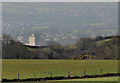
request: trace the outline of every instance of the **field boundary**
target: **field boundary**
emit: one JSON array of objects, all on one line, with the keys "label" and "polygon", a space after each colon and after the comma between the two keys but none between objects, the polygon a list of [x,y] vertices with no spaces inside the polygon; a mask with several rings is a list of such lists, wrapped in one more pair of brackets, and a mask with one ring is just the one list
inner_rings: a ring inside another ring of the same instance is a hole
[{"label": "field boundary", "polygon": [[105,77],[109,77],[120,76],[120,73],[106,73],[108,74],[98,75],[91,75],[79,76],[69,77],[71,76],[65,77],[66,76],[52,77],[38,78],[34,78],[20,79],[2,79],[2,82],[19,82],[32,81],[41,81],[54,80],[59,80],[72,79],[79,79],[88,78],[92,78]]}]

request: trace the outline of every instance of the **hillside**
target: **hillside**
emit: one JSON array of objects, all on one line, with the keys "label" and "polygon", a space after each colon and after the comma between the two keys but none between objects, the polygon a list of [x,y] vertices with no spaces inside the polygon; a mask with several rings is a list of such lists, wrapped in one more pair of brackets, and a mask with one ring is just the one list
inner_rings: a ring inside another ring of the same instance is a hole
[{"label": "hillside", "polygon": [[2,32],[4,33],[11,34],[12,36],[17,38],[22,36],[23,37],[22,41],[25,43],[29,43],[28,42],[27,40],[30,35],[34,33],[36,36],[36,44],[37,46],[41,46],[46,45],[46,39],[48,39],[51,41],[55,39],[53,38],[58,39],[55,41],[63,45],[67,44],[71,44],[75,43],[76,39],[83,37],[91,37],[92,33],[97,36],[100,35],[105,35],[103,36],[110,35],[116,35],[118,30],[117,26],[118,12],[118,3],[63,3],[65,2],[61,3],[15,3],[9,2],[11,3],[3,3],[2,5],[3,21]]},{"label": "hillside", "polygon": [[42,58],[57,59],[72,59],[74,57],[78,57],[80,55],[89,55],[93,57],[95,58],[93,59],[117,59],[118,57],[118,40],[119,36],[112,36],[110,37],[97,37],[94,39],[88,38],[84,38],[80,40],[80,41],[75,44],[66,45],[58,46],[54,46],[46,47],[40,48],[42,47],[36,48],[28,47],[29,50],[35,53],[38,53],[36,57],[37,58]]},{"label": "hillside", "polygon": [[119,55],[119,48],[120,44],[119,46],[120,42],[119,44],[120,40],[120,38],[119,40],[120,36],[115,36],[117,37],[114,37],[106,41],[106,39],[104,43],[100,43],[102,44],[98,46],[96,50],[96,55],[97,59],[98,57],[104,59],[102,58],[107,59],[118,59],[119,58],[118,53]]},{"label": "hillside", "polygon": [[[6,35],[3,36],[3,41],[2,54],[3,59],[71,59],[75,57],[81,56],[85,56],[84,55],[92,57],[92,59],[118,59],[118,39],[120,36],[111,36],[103,37],[99,36],[93,39],[91,38],[82,38],[75,43],[76,44],[64,45],[59,45],[59,44],[55,42],[52,42],[48,45],[50,46],[39,46],[41,47],[33,46],[28,46],[24,45],[21,43],[13,39]],[[5,39],[8,38],[10,39]],[[86,59],[85,57],[84,59]]]}]

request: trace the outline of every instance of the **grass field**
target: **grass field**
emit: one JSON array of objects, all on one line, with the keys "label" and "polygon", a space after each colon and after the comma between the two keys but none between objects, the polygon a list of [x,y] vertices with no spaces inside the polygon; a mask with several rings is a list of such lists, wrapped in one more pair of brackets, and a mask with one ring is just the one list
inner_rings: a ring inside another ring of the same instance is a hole
[{"label": "grass field", "polygon": [[[84,79],[80,79],[66,80],[62,80],[50,81],[46,81],[32,82],[8,82],[10,83],[116,83],[118,81],[118,77],[107,77],[103,78],[92,78]],[[7,83],[7,82],[3,82],[6,83]]]},{"label": "grass field", "polygon": [[89,75],[96,74],[100,74],[100,70],[103,69],[103,73],[117,73],[118,61],[114,60],[29,60],[31,59],[27,60],[17,60],[13,59],[5,60],[6,59],[2,60],[2,68],[3,78],[9,79],[13,79],[18,78],[18,74],[19,74],[19,78],[21,79],[28,78],[33,78],[35,76],[36,78],[45,77],[50,77],[50,73],[52,72],[52,76],[54,77],[55,76],[66,76],[68,75],[68,71],[70,72],[70,76],[82,76],[83,74],[84,69],[86,70],[86,74]]},{"label": "grass field", "polygon": [[95,81],[93,82],[98,81],[118,81],[118,77],[106,77],[102,78],[92,78],[82,79],[78,79],[66,80],[57,80],[60,81]]}]

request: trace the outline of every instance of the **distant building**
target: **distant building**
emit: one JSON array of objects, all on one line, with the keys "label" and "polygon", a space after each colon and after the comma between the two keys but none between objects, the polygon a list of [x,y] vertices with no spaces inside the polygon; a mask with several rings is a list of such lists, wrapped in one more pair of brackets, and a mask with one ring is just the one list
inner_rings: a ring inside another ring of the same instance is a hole
[{"label": "distant building", "polygon": [[18,37],[18,41],[23,42],[23,38],[24,37],[20,36]]},{"label": "distant building", "polygon": [[95,38],[94,34],[92,32],[92,38]]},{"label": "distant building", "polygon": [[32,33],[30,37],[29,35],[29,43],[25,45],[35,46],[36,45],[35,42],[35,35],[33,34]]}]

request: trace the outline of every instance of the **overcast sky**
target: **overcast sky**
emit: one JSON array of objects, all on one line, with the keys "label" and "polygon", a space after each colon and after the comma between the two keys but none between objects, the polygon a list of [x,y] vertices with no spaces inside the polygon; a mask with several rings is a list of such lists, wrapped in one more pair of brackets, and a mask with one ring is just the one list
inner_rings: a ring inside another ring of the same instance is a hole
[{"label": "overcast sky", "polygon": [[0,0],[3,2],[116,2],[120,1],[120,0]]}]

